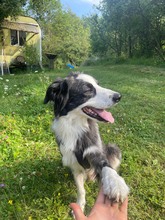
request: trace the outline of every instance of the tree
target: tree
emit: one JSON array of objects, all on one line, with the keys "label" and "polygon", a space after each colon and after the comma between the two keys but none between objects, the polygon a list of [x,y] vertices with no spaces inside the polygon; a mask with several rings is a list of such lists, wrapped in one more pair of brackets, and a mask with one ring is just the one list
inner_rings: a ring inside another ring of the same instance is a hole
[{"label": "tree", "polygon": [[[115,56],[115,57],[126,56],[124,57],[143,56],[150,57],[157,53],[163,61],[165,52],[164,48],[165,40],[165,0],[102,0],[99,7],[100,13],[101,11],[101,16],[97,17],[94,15],[89,23],[91,28],[91,37],[92,41],[93,51],[102,54],[104,47],[104,52]],[[103,45],[103,41],[106,46],[101,47],[96,45]]]},{"label": "tree", "polygon": [[154,0],[143,1],[137,0],[139,8],[139,13],[143,22],[141,22],[141,29],[143,28],[144,33],[141,34],[141,38],[140,38],[142,47],[141,45],[142,52],[149,56],[151,56],[155,51],[159,57],[164,61],[165,61],[164,54],[165,56],[165,49],[164,51],[163,47],[165,44],[165,0],[160,0],[152,1]]},{"label": "tree", "polygon": [[16,16],[20,14],[22,10],[22,7],[25,5],[26,1],[27,0],[1,0],[0,3],[0,25],[4,19],[5,18],[7,18],[9,16]]},{"label": "tree", "polygon": [[36,0],[28,0],[26,8],[25,7],[26,14],[31,15],[37,20],[41,27],[43,39],[42,43],[43,47],[43,54],[51,53],[57,55],[65,62],[70,62],[78,65],[87,58],[90,47],[89,33],[89,29],[85,27],[81,19],[74,14],[70,11],[63,11],[59,0],[42,0],[42,4]]},{"label": "tree", "polygon": [[97,55],[105,56],[107,51],[108,46],[109,48],[110,43],[108,39],[108,36],[109,32],[107,31],[106,24],[104,24],[104,19],[97,14],[94,14],[89,17],[85,17],[84,20],[86,26],[90,28],[91,47],[92,52]]},{"label": "tree", "polygon": [[0,23],[6,18],[9,16],[10,16],[14,17],[18,15],[23,14],[31,16],[37,20],[38,21],[44,20],[45,18],[50,19],[52,18],[47,15],[52,15],[52,13],[54,13],[59,9],[61,9],[61,5],[60,0],[41,0],[43,1],[35,0],[1,0],[0,3]]},{"label": "tree", "polygon": [[26,7],[24,7],[25,14],[31,16],[37,20],[37,21],[42,23],[43,21],[48,22],[50,22],[58,10],[61,10],[62,6],[61,5],[60,0],[41,0],[43,1],[35,0],[26,0]]},{"label": "tree", "polygon": [[89,29],[83,25],[83,21],[70,11],[63,11],[61,5],[60,0],[44,0],[40,1],[36,0],[2,0],[0,7],[1,12],[0,19],[1,23],[5,17],[12,16],[16,16],[23,13],[36,19],[39,24],[40,24],[42,32],[43,44],[43,54],[48,53],[58,54],[58,56],[62,58],[64,62],[70,62],[78,65],[87,58],[90,48]]},{"label": "tree", "polygon": [[43,49],[44,53],[51,53],[58,54],[58,56],[62,57],[65,62],[70,62],[73,64],[78,65],[88,57],[89,50],[90,48],[89,29],[84,26],[83,21],[70,11],[63,11],[61,10],[57,12],[49,23],[44,23],[42,27],[43,27]]}]

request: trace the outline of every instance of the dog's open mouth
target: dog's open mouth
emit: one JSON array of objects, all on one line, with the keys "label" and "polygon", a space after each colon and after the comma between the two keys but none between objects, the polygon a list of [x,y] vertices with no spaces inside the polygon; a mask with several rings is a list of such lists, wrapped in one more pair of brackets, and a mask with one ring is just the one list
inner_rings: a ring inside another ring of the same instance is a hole
[{"label": "dog's open mouth", "polygon": [[111,113],[106,111],[103,109],[99,109],[91,107],[85,107],[81,109],[83,110],[83,112],[89,116],[98,120],[98,121],[102,121],[107,122],[114,123],[114,119]]}]

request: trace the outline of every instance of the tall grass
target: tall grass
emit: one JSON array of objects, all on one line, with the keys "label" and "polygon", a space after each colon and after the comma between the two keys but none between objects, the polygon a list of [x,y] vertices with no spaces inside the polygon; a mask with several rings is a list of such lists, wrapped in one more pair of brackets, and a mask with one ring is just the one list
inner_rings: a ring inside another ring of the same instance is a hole
[{"label": "tall grass", "polygon": [[129,58],[122,56],[118,58],[115,58],[110,56],[104,57],[91,57],[87,60],[84,63],[85,66],[92,66],[97,65],[95,66],[101,65],[99,66],[105,65],[103,66],[108,65],[108,66],[111,65],[121,64],[134,65],[149,66],[154,67],[160,67],[164,68],[165,66],[165,62],[162,61],[159,57],[155,56],[149,58],[143,57],[136,58],[138,57],[133,58]]},{"label": "tall grass", "polygon": [[[53,119],[52,105],[43,106],[43,101],[46,89],[50,82],[58,76],[63,77],[67,75],[68,70],[47,72],[37,74],[11,75],[0,77],[0,182],[0,219],[4,220],[47,219],[57,220],[72,219],[70,215],[69,203],[75,201],[76,197],[76,188],[70,171],[66,168],[62,167],[61,156],[50,127]],[[164,220],[165,191],[164,182],[164,165],[165,157],[164,134],[165,126],[164,115],[165,111],[164,94],[165,71],[161,68],[142,65],[106,65],[83,67],[77,70],[86,72],[98,79],[101,85],[122,93],[122,101],[111,110],[116,122],[112,125],[108,124],[100,124],[100,129],[102,138],[105,143],[111,142],[116,143],[120,146],[123,155],[121,167],[119,172],[125,179],[131,190],[129,198],[129,219],[134,220],[148,219],[157,220]],[[97,183],[86,183],[87,195],[87,205],[86,210],[88,213],[92,205],[97,194],[98,188]]]}]

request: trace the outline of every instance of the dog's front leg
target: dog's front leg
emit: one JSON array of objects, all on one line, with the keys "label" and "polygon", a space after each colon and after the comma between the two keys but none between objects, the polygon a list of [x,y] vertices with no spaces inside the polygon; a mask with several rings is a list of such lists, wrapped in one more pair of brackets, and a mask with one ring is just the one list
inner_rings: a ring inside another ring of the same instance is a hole
[{"label": "dog's front leg", "polygon": [[84,172],[82,171],[72,170],[74,177],[77,188],[77,202],[80,206],[83,212],[84,210],[84,208],[86,203],[85,194],[86,194],[85,191],[84,185],[86,178],[86,176]]},{"label": "dog's front leg", "polygon": [[111,168],[107,159],[103,152],[102,152],[95,147],[93,146],[92,146],[85,151],[84,152],[84,156],[95,170],[96,174],[100,177],[101,181],[102,181],[103,189],[104,194],[108,196],[111,200],[112,202],[119,201],[124,201],[127,196],[129,192],[129,189],[124,180],[121,176],[119,176],[117,172],[113,169]]},{"label": "dog's front leg", "polygon": [[109,167],[106,166],[102,168],[102,178],[103,190],[104,194],[108,196],[111,200],[113,202],[119,202],[119,201],[123,202],[127,196],[129,192],[129,189],[125,182],[125,180],[119,175],[118,174],[115,170]]}]

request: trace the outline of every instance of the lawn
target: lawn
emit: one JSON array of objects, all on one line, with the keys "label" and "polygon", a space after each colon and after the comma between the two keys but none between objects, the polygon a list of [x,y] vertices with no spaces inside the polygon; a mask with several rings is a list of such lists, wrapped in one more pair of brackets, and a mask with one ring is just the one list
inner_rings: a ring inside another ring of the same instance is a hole
[{"label": "lawn", "polygon": [[[71,70],[57,70],[53,72],[7,75],[0,77],[0,220],[71,220],[69,203],[76,201],[76,188],[70,170],[66,168],[62,167],[61,156],[51,130],[51,123],[53,119],[52,105],[44,105],[43,101],[46,89],[52,80],[59,76],[64,77]],[[121,167],[119,172],[125,179],[130,188],[129,205],[129,220],[163,220],[165,215],[165,172],[164,168],[165,162],[165,138],[164,134],[165,128],[165,70],[162,68],[138,65],[124,65],[114,65],[82,67],[77,70],[86,72],[94,76],[98,79],[101,85],[122,93],[122,99],[120,103],[111,109],[111,111],[115,119],[115,124],[100,124],[100,129],[102,138],[105,143],[111,142],[116,143],[120,146],[123,155]],[[86,184],[87,194],[87,202],[86,213],[90,210],[98,191],[97,183],[90,182]]]}]

